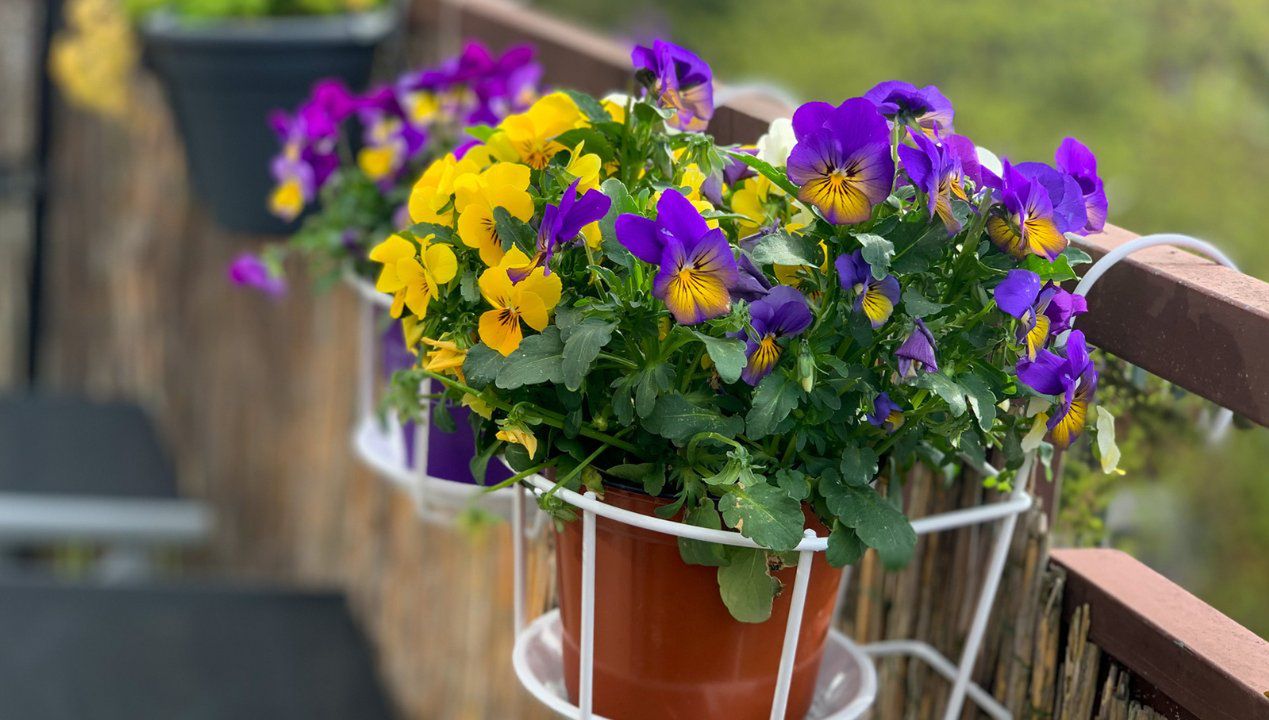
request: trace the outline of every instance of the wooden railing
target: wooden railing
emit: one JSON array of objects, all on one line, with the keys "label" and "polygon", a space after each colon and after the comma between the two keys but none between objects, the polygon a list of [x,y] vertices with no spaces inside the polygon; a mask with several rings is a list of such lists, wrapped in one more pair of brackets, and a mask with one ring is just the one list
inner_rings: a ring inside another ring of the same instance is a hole
[{"label": "wooden railing", "polygon": [[[1269,718],[1269,644],[1126,554],[1102,550],[1054,550],[1052,561],[1067,574],[1063,616],[1069,622],[1078,608],[1089,625],[1087,639],[1131,674],[1133,699],[1171,718]],[[1269,284],[1185,252],[1161,248],[1141,252],[1112,269],[1089,298],[1090,313],[1081,323],[1092,344],[1262,425],[1269,425]],[[629,48],[612,40],[507,0],[427,0],[414,4],[416,25],[436,33],[442,46],[457,37],[478,38],[497,47],[524,42],[535,44],[551,82],[600,94],[629,87]],[[709,129],[721,143],[754,142],[774,118],[790,115],[793,109],[772,98],[751,94],[732,98],[718,110]],[[1096,259],[1137,235],[1109,225],[1104,232],[1077,242]],[[1102,682],[1094,666],[1089,682]]]}]

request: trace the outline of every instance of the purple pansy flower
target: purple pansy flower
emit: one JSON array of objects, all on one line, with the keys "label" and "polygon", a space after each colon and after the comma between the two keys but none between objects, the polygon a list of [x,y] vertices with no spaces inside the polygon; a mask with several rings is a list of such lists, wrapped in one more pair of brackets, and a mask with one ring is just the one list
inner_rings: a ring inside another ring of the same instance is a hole
[{"label": "purple pansy flower", "polygon": [[882,115],[897,122],[904,123],[912,122],[919,126],[926,135],[941,135],[951,132],[954,112],[951,102],[933,85],[918,89],[913,84],[903,81],[893,80],[879,83],[865,93],[863,97],[873,103]]},{"label": "purple pansy flower", "polygon": [[993,292],[997,303],[1003,312],[1021,320],[1018,339],[1025,340],[1027,359],[1034,360],[1040,350],[1046,346],[1050,338],[1069,329],[1074,316],[1088,311],[1085,297],[1068,292],[1051,282],[1042,286],[1040,277],[1036,273],[1022,269],[1016,269],[1009,272]]},{"label": "purple pansy flower", "polygon": [[805,298],[800,292],[790,286],[779,286],[774,288],[763,298],[750,304],[751,331],[746,335],[746,353],[748,361],[740,377],[748,384],[755,385],[773,370],[781,355],[780,339],[798,335],[811,325],[813,318]]},{"label": "purple pansy flower", "polygon": [[[994,207],[986,223],[987,234],[1001,250],[1019,259],[1033,254],[1053,260],[1067,247],[1068,242],[1064,234],[1083,225],[1082,199],[1068,196],[1064,176],[1048,167],[1052,174],[1041,172],[1033,164],[1025,174],[1022,166],[1015,167],[1005,159],[1001,178],[985,175],[985,180],[996,187],[1001,203]],[[1071,203],[1072,198],[1082,203],[1078,208],[1079,226],[1071,227],[1076,218],[1076,208]],[[1056,207],[1050,195],[1049,187],[1060,193]],[[1071,180],[1076,196],[1079,186]]]},{"label": "purple pansy flower", "polygon": [[1037,393],[1060,396],[1062,405],[1047,422],[1055,446],[1067,448],[1084,428],[1089,408],[1096,390],[1098,375],[1090,356],[1082,333],[1076,330],[1071,332],[1065,348],[1065,356],[1041,349],[1034,360],[1020,359],[1017,368],[1018,378]]},{"label": "purple pansy flower", "polygon": [[952,235],[961,229],[961,224],[954,216],[951,201],[953,197],[969,203],[969,199],[964,186],[964,179],[972,180],[976,186],[981,184],[981,171],[974,144],[969,139],[959,135],[950,134],[935,141],[918,132],[908,131],[915,146],[899,145],[898,152],[903,167],[913,185],[923,192],[927,199],[927,210],[931,216],[937,214]]},{"label": "purple pansy flower", "polygon": [[428,136],[408,120],[393,88],[384,87],[372,91],[359,104],[357,113],[363,127],[363,145],[358,154],[358,165],[369,178],[386,188],[392,185],[399,174],[423,147]]},{"label": "purple pansy flower", "polygon": [[866,414],[866,418],[869,423],[886,431],[892,433],[902,425],[904,420],[901,407],[892,400],[886,392],[881,392],[874,399],[872,412]]},{"label": "purple pansy flower", "polygon": [[914,378],[921,372],[934,372],[938,370],[938,366],[935,355],[935,339],[923,321],[918,318],[915,322],[915,326],[912,332],[897,350],[899,376],[903,378]]},{"label": "purple pansy flower", "polygon": [[1087,220],[1083,229],[1087,232],[1100,232],[1104,229],[1108,208],[1108,202],[1104,189],[1103,182],[1097,173],[1097,161],[1095,155],[1085,146],[1074,138],[1067,137],[1061,142],[1055,154],[1055,162],[1058,169],[1071,177],[1078,183],[1083,197]]},{"label": "purple pansy flower", "polygon": [[273,297],[278,297],[284,295],[286,291],[286,281],[281,277],[274,275],[264,261],[256,255],[249,253],[242,253],[235,258],[228,268],[227,273],[229,278],[235,285],[253,288]]},{"label": "purple pansy flower", "polygon": [[869,220],[874,206],[884,201],[892,190],[894,170],[886,121],[871,103],[861,98],[847,100],[836,108],[824,102],[805,103],[794,112],[793,125],[797,142],[788,159],[787,170],[789,179],[799,186],[799,199],[818,208],[826,220],[834,224],[855,224]]},{"label": "purple pansy flower", "polygon": [[680,130],[701,131],[705,129],[714,113],[712,72],[708,64],[689,50],[656,38],[651,47],[637,46],[632,51],[631,60],[636,70],[643,70],[651,74],[651,88],[661,106],[674,110],[675,114],[666,123]]},{"label": "purple pansy flower", "polygon": [[852,253],[841,255],[834,261],[841,287],[856,293],[854,308],[864,313],[874,329],[879,328],[891,315],[900,295],[900,286],[898,280],[891,274],[879,280],[873,277],[870,266],[863,258],[861,249]]},{"label": "purple pansy flower", "polygon": [[738,268],[732,249],[722,231],[710,228],[697,209],[676,189],[666,189],[658,201],[656,221],[633,214],[624,214],[617,218],[615,228],[617,238],[636,258],[661,267],[654,281],[653,294],[662,300],[679,324],[691,325],[726,314],[732,305],[730,291],[738,282]]},{"label": "purple pansy flower", "polygon": [[546,274],[550,274],[549,264],[557,247],[561,244],[575,240],[585,226],[604,217],[611,206],[611,198],[596,190],[589,190],[579,199],[576,192],[580,179],[574,181],[564,192],[558,205],[549,204],[544,207],[542,219],[537,235],[535,254],[527,266],[508,270],[508,277],[517,284],[538,267],[543,267]]}]

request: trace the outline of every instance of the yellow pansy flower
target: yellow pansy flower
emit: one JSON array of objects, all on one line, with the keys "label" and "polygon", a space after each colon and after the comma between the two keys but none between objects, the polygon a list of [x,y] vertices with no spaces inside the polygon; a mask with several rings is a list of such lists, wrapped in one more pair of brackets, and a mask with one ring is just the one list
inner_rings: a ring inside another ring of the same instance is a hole
[{"label": "yellow pansy flower", "polygon": [[466,348],[460,348],[454,341],[442,340],[436,340],[424,337],[420,339],[423,344],[429,347],[423,369],[441,374],[447,374],[453,376],[460,382],[465,382],[463,367],[467,352]]},{"label": "yellow pansy flower", "polygon": [[478,396],[468,393],[463,396],[460,403],[488,421],[492,418],[493,410],[493,406]]},{"label": "yellow pansy flower", "polygon": [[501,159],[516,159],[536,169],[543,169],[556,153],[567,148],[554,140],[562,133],[585,124],[584,117],[573,100],[566,93],[557,92],[546,95],[537,101],[525,112],[509,116],[499,125],[500,131],[490,138],[489,143]]},{"label": "yellow pansy flower", "polygon": [[482,314],[478,326],[480,339],[488,346],[506,357],[518,348],[523,338],[521,321],[540,332],[547,327],[551,312],[558,303],[561,295],[561,282],[557,274],[546,275],[544,268],[537,267],[518,283],[512,281],[507,271],[529,265],[530,259],[518,248],[512,248],[498,265],[483,272],[478,283],[483,296],[495,308]]},{"label": "yellow pansy flower", "polygon": [[453,226],[453,208],[449,206],[455,192],[455,180],[464,175],[479,172],[484,168],[480,161],[488,156],[474,152],[479,148],[473,148],[460,160],[451,153],[432,162],[412,187],[408,203],[411,220],[416,223],[429,223]]},{"label": "yellow pansy flower", "polygon": [[571,157],[564,170],[579,181],[577,189],[578,193],[584,193],[588,190],[599,188],[599,177],[602,164],[601,158],[595,153],[582,153],[584,143],[580,143],[571,150]]},{"label": "yellow pansy flower", "polygon": [[499,162],[477,174],[471,173],[458,177],[455,182],[455,207],[459,213],[457,229],[460,238],[465,245],[478,250],[482,261],[491,266],[495,265],[503,258],[503,248],[497,232],[494,209],[501,206],[513,217],[526,222],[532,217],[534,209],[532,198],[527,190],[530,180],[530,168],[516,163]]},{"label": "yellow pansy flower", "polygon": [[757,232],[765,224],[767,217],[767,210],[765,206],[772,186],[771,182],[763,176],[757,176],[742,181],[733,192],[731,198],[731,207],[733,212],[745,216],[749,220],[742,220],[737,222],[739,232],[743,237]]},{"label": "yellow pansy flower", "polygon": [[496,434],[496,438],[508,443],[521,445],[528,453],[530,458],[533,458],[536,454],[538,442],[535,436],[523,424],[518,424],[507,425],[501,428]]},{"label": "yellow pansy flower", "polygon": [[305,200],[302,186],[298,178],[290,177],[276,185],[269,195],[268,204],[271,213],[287,221],[294,220],[304,208]]},{"label": "yellow pansy flower", "polygon": [[425,319],[429,302],[440,295],[440,286],[453,279],[457,271],[457,260],[451,248],[447,245],[430,243],[431,235],[421,240],[417,255],[413,244],[400,235],[394,234],[371,250],[369,258],[384,265],[376,284],[376,290],[395,295],[390,311],[392,317],[399,318],[404,307],[408,306],[411,312],[420,319]]},{"label": "yellow pansy flower", "polygon": [[422,338],[424,328],[419,319],[411,315],[402,318],[401,322],[404,342],[407,350],[414,355],[418,354],[417,346]]}]

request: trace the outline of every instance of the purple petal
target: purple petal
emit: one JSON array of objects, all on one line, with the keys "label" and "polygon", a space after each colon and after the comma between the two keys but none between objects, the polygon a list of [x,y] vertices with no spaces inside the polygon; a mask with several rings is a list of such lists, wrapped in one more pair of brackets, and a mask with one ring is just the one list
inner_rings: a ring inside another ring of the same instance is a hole
[{"label": "purple petal", "polygon": [[[571,240],[577,236],[585,226],[606,216],[611,206],[611,198],[596,190],[590,189],[584,194],[563,214],[559,236],[562,240]],[[566,196],[573,196],[576,183],[566,192]]]},{"label": "purple petal", "polygon": [[734,297],[748,301],[752,303],[766,296],[771,287],[771,283],[759,267],[746,254],[742,254],[738,262],[738,280],[731,293]]},{"label": "purple petal", "polygon": [[708,225],[695,206],[677,190],[672,188],[664,191],[657,205],[658,215],[657,222],[659,226],[680,240],[690,250],[696,240],[710,231]]},{"label": "purple petal", "polygon": [[1067,374],[1068,366],[1066,359],[1048,350],[1040,349],[1034,361],[1027,360],[1025,356],[1018,361],[1017,372],[1019,380],[1038,393],[1050,395],[1056,395],[1064,392],[1067,384],[1064,380]]},{"label": "purple petal", "polygon": [[886,121],[873,104],[862,98],[851,98],[842,103],[829,118],[828,123],[841,144],[845,154],[849,155],[857,149],[875,144],[880,144],[886,146],[888,158],[889,143],[889,130]]},{"label": "purple petal", "polygon": [[834,263],[838,274],[841,286],[845,289],[852,289],[856,286],[867,282],[871,272],[869,267],[862,257],[862,252],[858,250],[852,253],[844,254],[837,257]]},{"label": "purple petal", "polygon": [[841,145],[830,129],[823,128],[808,135],[794,146],[787,161],[787,175],[794,184],[801,186],[815,179],[824,177],[841,167],[844,159]]},{"label": "purple petal", "polygon": [[1016,318],[1020,318],[1033,307],[1041,288],[1041,279],[1039,275],[1031,271],[1023,269],[1014,269],[1009,272],[1004,279],[995,287],[994,294],[997,305],[1004,313]]},{"label": "purple petal", "polygon": [[913,138],[917,143],[918,147],[903,145],[898,146],[898,154],[904,170],[914,185],[924,193],[930,199],[929,210],[932,215],[934,208],[933,198],[937,195],[940,178],[937,171],[938,154],[932,143],[923,137],[914,134]]},{"label": "purple petal", "polygon": [[638,259],[651,264],[656,264],[660,262],[663,252],[662,240],[656,222],[635,214],[624,214],[615,219],[615,232],[618,241]]},{"label": "purple petal", "polygon": [[794,113],[792,121],[795,136],[799,143],[816,131],[825,126],[829,118],[836,108],[825,102],[815,101],[802,104]]}]

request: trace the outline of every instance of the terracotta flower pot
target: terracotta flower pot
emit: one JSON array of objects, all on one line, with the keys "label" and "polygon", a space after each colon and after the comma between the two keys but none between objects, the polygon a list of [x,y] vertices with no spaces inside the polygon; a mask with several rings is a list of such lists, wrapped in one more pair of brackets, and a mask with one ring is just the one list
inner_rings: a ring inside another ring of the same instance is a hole
[{"label": "terracotta flower pot", "polygon": [[[716,568],[686,564],[681,559],[676,538],[617,523],[601,517],[597,519],[594,684],[594,712],[614,720],[766,720],[770,713],[795,571],[791,567],[776,573],[786,589],[775,601],[771,618],[760,625],[735,621],[720,598]],[[821,552],[814,558],[786,719],[802,720],[810,706],[840,581],[840,570],[830,567]],[[570,696],[576,703],[579,659],[582,533],[579,521],[567,524],[556,543],[560,605],[564,634],[564,670]],[[648,515],[666,500],[608,487],[604,500],[611,504]]]}]

